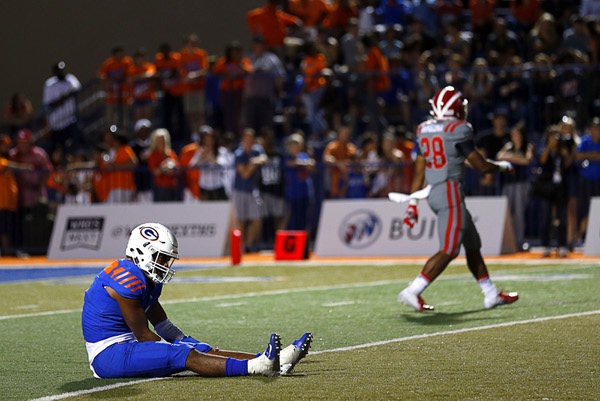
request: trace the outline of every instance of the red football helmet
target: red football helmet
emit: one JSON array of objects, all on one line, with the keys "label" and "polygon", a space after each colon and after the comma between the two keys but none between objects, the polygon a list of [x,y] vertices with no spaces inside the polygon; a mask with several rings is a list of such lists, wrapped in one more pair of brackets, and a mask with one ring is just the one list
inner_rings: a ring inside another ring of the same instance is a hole
[{"label": "red football helmet", "polygon": [[429,101],[432,109],[430,113],[435,118],[441,120],[449,118],[455,118],[463,120],[466,119],[467,113],[467,107],[468,101],[463,96],[461,92],[457,90],[452,86],[446,86],[446,87],[438,91],[433,98]]}]

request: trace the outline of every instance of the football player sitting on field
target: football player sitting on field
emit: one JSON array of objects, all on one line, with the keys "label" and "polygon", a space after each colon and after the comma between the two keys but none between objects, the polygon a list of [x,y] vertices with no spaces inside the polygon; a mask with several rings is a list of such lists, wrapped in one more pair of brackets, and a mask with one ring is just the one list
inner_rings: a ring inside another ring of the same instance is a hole
[{"label": "football player sitting on field", "polygon": [[[186,335],[170,321],[159,301],[163,285],[170,281],[175,272],[172,268],[173,261],[179,258],[177,240],[165,226],[155,223],[146,223],[132,230],[125,253],[126,258],[115,261],[98,274],[89,289],[85,292],[82,316],[82,326],[91,370],[96,378],[153,377],[166,376],[189,369],[201,376],[233,376],[256,375],[273,376],[290,373],[298,362],[307,355],[313,338],[309,332],[281,351],[280,335],[272,333],[265,352],[260,354],[220,350]],[[155,332],[149,329],[148,321],[154,326]]]},{"label": "football player sitting on field", "polygon": [[[411,193],[422,189],[425,179],[432,187],[428,199],[428,204],[437,217],[440,250],[427,261],[422,271],[408,287],[399,293],[398,300],[418,311],[433,310],[433,306],[426,304],[420,295],[445,269],[452,260],[458,255],[461,245],[464,246],[468,268],[480,285],[484,298],[483,307],[487,309],[517,301],[518,297],[517,293],[506,293],[499,291],[489,277],[488,271],[480,251],[481,241],[471,216],[465,205],[462,183],[466,161],[474,168],[484,173],[507,172],[512,171],[512,165],[506,161],[495,162],[485,159],[474,147],[472,126],[466,122],[467,109],[467,101],[458,90],[450,85],[438,91],[430,101],[433,118],[420,124],[417,129],[418,155],[415,162],[415,170]],[[411,199],[404,220],[405,224],[412,228],[418,221],[417,199]]]}]

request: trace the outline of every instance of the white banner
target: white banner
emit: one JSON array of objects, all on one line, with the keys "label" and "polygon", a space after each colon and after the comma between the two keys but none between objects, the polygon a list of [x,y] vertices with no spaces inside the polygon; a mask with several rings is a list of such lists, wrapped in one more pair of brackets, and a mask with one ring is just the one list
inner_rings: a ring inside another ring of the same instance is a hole
[{"label": "white banner", "polygon": [[586,239],[584,249],[584,254],[587,255],[600,256],[600,197],[596,197],[591,199],[591,200],[588,218],[588,223],[586,235]]},{"label": "white banner", "polygon": [[58,211],[52,234],[48,256],[49,259],[100,259],[125,257],[125,249],[131,230],[138,225],[147,222],[156,222],[167,226],[178,239],[180,257],[216,257],[223,256],[229,227],[230,202],[206,202],[197,204],[168,203],[152,204],[110,204],[88,205],[62,205]]},{"label": "white banner", "polygon": [[[407,204],[399,204],[383,199],[375,200],[329,200],[324,202],[321,214],[315,250],[316,256],[423,256],[432,255],[440,249],[436,218],[425,200],[419,203],[419,221],[412,230],[402,223]],[[468,197],[466,203],[482,240],[482,255],[494,255],[517,252],[507,199],[503,197]]]}]

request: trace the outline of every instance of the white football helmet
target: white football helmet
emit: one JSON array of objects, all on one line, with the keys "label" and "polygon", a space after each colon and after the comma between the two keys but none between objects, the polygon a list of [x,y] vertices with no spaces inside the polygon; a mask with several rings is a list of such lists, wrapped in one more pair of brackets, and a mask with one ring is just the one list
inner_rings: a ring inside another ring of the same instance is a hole
[{"label": "white football helmet", "polygon": [[177,240],[168,228],[158,223],[146,223],[138,226],[132,230],[127,246],[125,255],[131,258],[136,265],[153,281],[157,283],[165,284],[169,282],[175,273],[171,267],[174,261],[179,259]]}]

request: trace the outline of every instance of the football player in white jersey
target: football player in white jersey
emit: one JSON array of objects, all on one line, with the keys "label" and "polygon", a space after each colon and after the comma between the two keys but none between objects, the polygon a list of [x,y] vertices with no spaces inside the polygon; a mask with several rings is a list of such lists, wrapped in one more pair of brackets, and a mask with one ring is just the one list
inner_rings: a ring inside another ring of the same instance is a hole
[{"label": "football player in white jersey", "polygon": [[[411,193],[420,190],[426,180],[432,187],[428,200],[428,204],[437,217],[440,248],[426,263],[421,272],[409,286],[399,293],[398,301],[419,311],[434,310],[433,306],[427,304],[421,296],[422,292],[439,276],[453,259],[458,255],[461,245],[465,248],[467,263],[469,269],[480,285],[484,298],[484,308],[488,309],[517,301],[518,293],[506,293],[499,291],[491,280],[480,251],[481,241],[469,211],[465,208],[463,185],[465,163],[484,173],[507,172],[512,171],[511,163],[504,161],[495,162],[485,159],[474,147],[472,126],[466,121],[468,101],[462,97],[462,93],[450,85],[437,92],[434,98],[430,100],[432,118],[420,124],[417,130],[418,155],[415,164],[415,172]],[[403,222],[411,228],[418,222],[418,200],[411,199]]]}]

